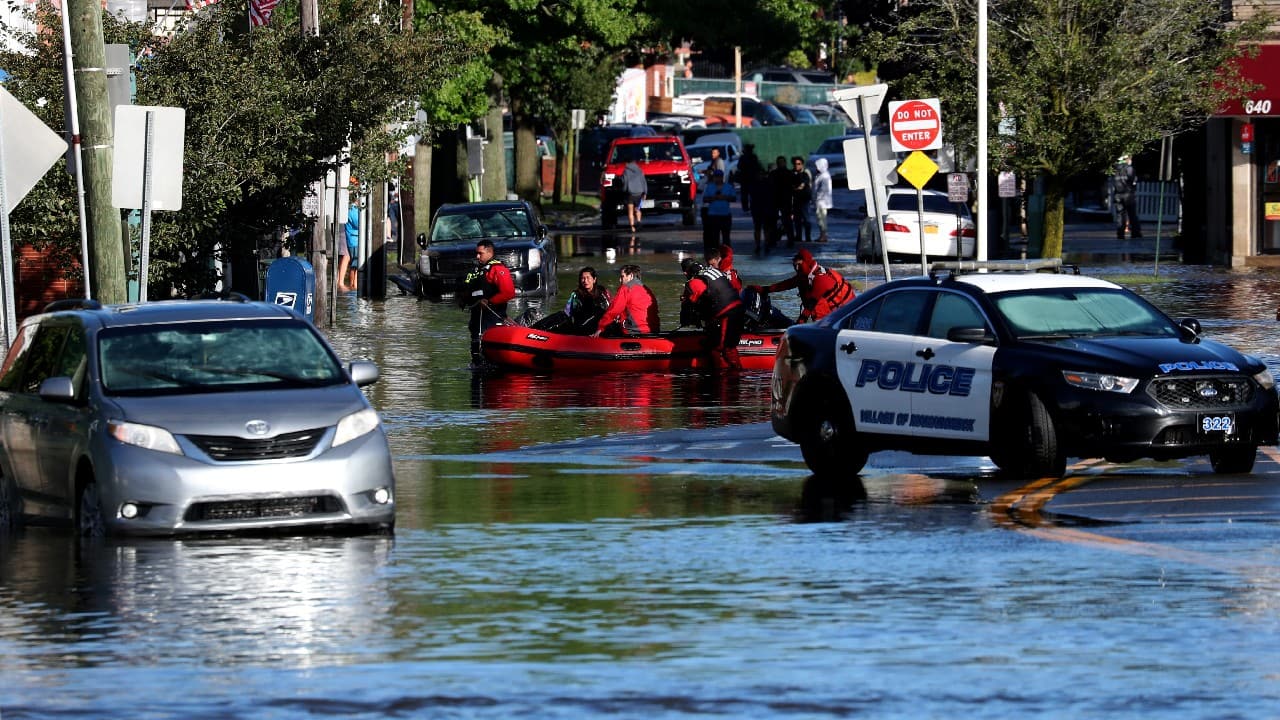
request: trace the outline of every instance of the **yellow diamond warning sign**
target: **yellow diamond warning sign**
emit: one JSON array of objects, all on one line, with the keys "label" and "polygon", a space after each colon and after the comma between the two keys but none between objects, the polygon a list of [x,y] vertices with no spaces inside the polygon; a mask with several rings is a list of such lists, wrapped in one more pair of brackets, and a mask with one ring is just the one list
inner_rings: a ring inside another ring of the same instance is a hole
[{"label": "yellow diamond warning sign", "polygon": [[917,189],[923,189],[924,185],[937,173],[939,166],[923,152],[913,151],[898,168],[899,175],[905,178]]}]

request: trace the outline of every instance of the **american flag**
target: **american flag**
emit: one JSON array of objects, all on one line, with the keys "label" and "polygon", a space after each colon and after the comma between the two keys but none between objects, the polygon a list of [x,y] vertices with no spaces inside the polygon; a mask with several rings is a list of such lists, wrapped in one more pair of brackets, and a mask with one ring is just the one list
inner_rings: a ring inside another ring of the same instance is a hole
[{"label": "american flag", "polygon": [[273,11],[280,0],[249,0],[249,6],[250,22],[253,27],[259,27],[267,24]]}]

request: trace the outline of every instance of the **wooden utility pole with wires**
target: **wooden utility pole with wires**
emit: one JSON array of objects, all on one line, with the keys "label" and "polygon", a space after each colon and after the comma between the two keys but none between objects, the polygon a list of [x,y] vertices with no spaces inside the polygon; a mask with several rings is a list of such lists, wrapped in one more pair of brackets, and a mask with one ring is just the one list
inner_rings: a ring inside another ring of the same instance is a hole
[{"label": "wooden utility pole with wires", "polygon": [[113,136],[110,105],[107,92],[106,59],[102,21],[102,6],[100,0],[65,0],[64,8],[69,26],[71,52],[83,157],[84,186],[86,190],[86,213],[90,244],[90,267],[84,268],[95,298],[104,303],[120,303],[127,301],[127,283],[125,275],[125,249],[127,241],[123,234],[120,213],[112,202]]},{"label": "wooden utility pole with wires", "polygon": [[[313,181],[311,191],[316,201],[316,211],[309,250],[309,260],[313,270],[315,282],[313,313],[313,322],[318,326],[332,326],[330,297],[329,256],[328,250],[330,246],[325,219],[325,180],[323,176]],[[318,0],[300,0],[300,21],[302,33],[306,36],[318,36],[320,32]]]}]

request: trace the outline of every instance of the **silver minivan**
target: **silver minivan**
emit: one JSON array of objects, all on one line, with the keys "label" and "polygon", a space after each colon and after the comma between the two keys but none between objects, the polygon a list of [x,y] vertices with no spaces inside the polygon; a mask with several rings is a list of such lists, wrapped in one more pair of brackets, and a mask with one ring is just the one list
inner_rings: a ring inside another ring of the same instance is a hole
[{"label": "silver minivan", "polygon": [[172,301],[106,306],[90,300],[58,301],[22,323],[0,370],[0,530],[22,523],[71,523],[82,535],[126,534],[151,535],[301,528],[357,528],[389,533],[395,526],[395,485],[388,444],[378,416],[360,388],[379,379],[376,364],[360,361],[342,364],[327,341],[310,323],[290,309],[233,295],[231,300]]}]

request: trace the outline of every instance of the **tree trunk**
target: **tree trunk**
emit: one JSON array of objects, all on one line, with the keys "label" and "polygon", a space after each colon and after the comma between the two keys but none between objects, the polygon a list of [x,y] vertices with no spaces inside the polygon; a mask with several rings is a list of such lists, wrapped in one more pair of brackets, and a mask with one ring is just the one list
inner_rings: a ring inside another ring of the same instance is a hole
[{"label": "tree trunk", "polygon": [[484,167],[485,171],[482,182],[482,200],[505,200],[508,193],[503,126],[502,93],[503,83],[501,75],[494,73],[488,87],[490,98],[489,110],[487,114],[488,141],[484,149]]},{"label": "tree trunk", "polygon": [[1046,180],[1045,185],[1043,231],[1042,258],[1061,258],[1063,248],[1065,188],[1062,183],[1051,180]]},{"label": "tree trunk", "polygon": [[523,111],[523,103],[513,98],[511,104],[512,115],[515,167],[515,192],[517,196],[530,202],[536,206],[540,206],[540,159],[537,153],[535,129],[533,119]]},{"label": "tree trunk", "polygon": [[416,145],[413,163],[413,185],[414,219],[413,235],[415,244],[417,235],[429,235],[432,214],[431,201],[432,155],[432,145],[428,142],[420,142]]}]

